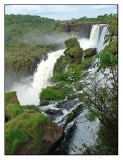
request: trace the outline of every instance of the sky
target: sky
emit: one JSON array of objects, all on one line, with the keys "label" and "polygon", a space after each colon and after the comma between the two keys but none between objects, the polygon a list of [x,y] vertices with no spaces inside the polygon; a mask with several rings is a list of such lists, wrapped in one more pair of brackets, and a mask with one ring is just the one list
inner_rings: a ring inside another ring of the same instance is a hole
[{"label": "sky", "polygon": [[42,17],[53,18],[51,19],[60,20],[69,20],[73,18],[80,18],[85,16],[88,17],[97,17],[99,15],[114,13],[117,13],[117,5],[5,5],[5,14],[21,14],[25,15],[27,14],[34,15],[38,15]]}]

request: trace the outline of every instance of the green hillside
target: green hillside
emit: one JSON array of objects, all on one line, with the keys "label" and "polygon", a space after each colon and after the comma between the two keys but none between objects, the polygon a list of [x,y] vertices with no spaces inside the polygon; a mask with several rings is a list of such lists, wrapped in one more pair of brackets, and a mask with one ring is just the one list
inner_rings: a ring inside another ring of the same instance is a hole
[{"label": "green hillside", "polygon": [[57,25],[57,21],[56,21],[53,19],[46,18],[38,16],[24,15],[16,15],[10,14],[12,15],[5,15],[5,43],[8,44],[15,44],[24,42],[28,41],[27,37],[30,38],[26,35],[27,33],[34,34],[35,32],[37,39],[38,37],[38,35],[53,31],[56,25]]}]

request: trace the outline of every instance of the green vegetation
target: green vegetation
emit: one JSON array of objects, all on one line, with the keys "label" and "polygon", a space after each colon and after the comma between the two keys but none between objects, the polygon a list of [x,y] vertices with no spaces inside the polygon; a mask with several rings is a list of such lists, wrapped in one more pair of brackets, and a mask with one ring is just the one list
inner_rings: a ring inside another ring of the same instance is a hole
[{"label": "green vegetation", "polygon": [[13,92],[5,93],[5,106],[7,106],[9,104],[14,104],[12,103],[16,104],[19,104],[19,102],[17,98],[16,93],[14,90]]},{"label": "green vegetation", "polygon": [[36,66],[39,61],[41,56],[44,55],[52,50],[54,50],[56,49],[56,45],[45,45],[29,46],[11,45],[6,45],[5,50],[5,68],[6,72],[18,72],[22,75],[27,77],[27,76],[32,74],[33,73]]},{"label": "green vegetation", "polygon": [[[82,79],[84,75],[82,72],[82,70],[87,69],[89,64],[93,61],[93,57],[89,58],[87,58],[81,61],[82,57],[82,52],[76,52],[76,49],[78,50],[82,50],[81,49],[78,42],[76,38],[71,38],[67,40],[66,39],[65,44],[71,49],[66,49],[65,54],[65,56],[61,56],[57,61],[54,68],[54,76],[50,79],[51,83],[55,83],[55,86],[49,87],[48,87],[41,92],[40,96],[40,100],[50,100],[59,101],[63,100],[67,97],[71,97],[72,94],[74,94],[73,90],[74,89],[70,86],[76,84],[80,80]],[[69,54],[67,55],[66,56],[66,52],[70,51],[72,54],[74,49],[75,51],[75,53],[72,55],[79,60],[81,63],[80,64],[72,62],[71,64],[71,62]],[[65,72],[65,68],[67,65],[67,69]],[[72,47],[72,48],[69,47],[73,46]],[[76,56],[77,54],[77,58]],[[80,47],[77,47],[78,46]]]},{"label": "green vegetation", "polygon": [[5,146],[6,150],[6,154],[16,154],[22,146],[24,144],[28,141],[29,137],[31,137],[34,139],[34,143],[37,148],[42,149],[43,145],[40,136],[41,138],[42,130],[43,126],[48,124],[49,125],[51,124],[50,120],[47,117],[40,113],[36,112],[32,109],[25,109],[23,113],[15,118],[14,118],[5,124],[5,138],[6,142]]},{"label": "green vegetation", "polygon": [[97,63],[99,67],[98,72],[100,69],[103,73],[108,67],[111,75],[112,74],[109,78],[107,74],[106,76],[105,74],[106,82],[110,81],[112,87],[110,87],[107,82],[103,86],[99,85],[100,81],[96,81],[97,77],[96,76],[91,79],[92,83],[87,84],[85,81],[84,86],[82,83],[82,88],[84,88],[86,84],[86,89],[88,88],[88,90],[84,90],[80,97],[80,100],[84,102],[85,107],[89,107],[89,111],[87,115],[87,119],[90,121],[94,121],[97,117],[100,121],[100,128],[98,132],[98,135],[97,144],[96,144],[90,148],[85,145],[86,150],[85,150],[84,154],[111,154],[118,154],[118,90],[118,84],[117,79],[118,81],[117,68],[117,56],[116,56],[111,53],[105,52],[105,49],[99,54],[95,56],[99,58]]},{"label": "green vegetation", "polygon": [[[57,23],[55,20],[41,17],[40,16],[22,15],[15,15],[11,14],[13,15],[5,15],[5,69],[7,77],[10,74],[13,79],[17,79],[15,78],[19,76],[17,74],[18,72],[21,77],[26,77],[33,74],[34,70],[36,67],[37,63],[39,63],[41,56],[51,51],[57,50],[60,46],[57,44],[52,44],[49,42],[47,42],[50,36],[53,36],[53,32]],[[12,81],[14,80],[9,79]]]},{"label": "green vegetation", "polygon": [[111,53],[115,55],[118,54],[118,39],[116,37],[116,39],[110,42],[109,45],[106,46],[104,50],[105,51],[109,53]]},{"label": "green vegetation", "polygon": [[81,47],[80,49],[79,41],[78,43],[77,38],[71,38],[67,40],[66,39],[65,44],[67,48],[64,53],[66,57],[69,61],[69,62],[74,63],[80,64],[81,62],[82,57],[83,53],[83,49]]},{"label": "green vegetation", "polygon": [[66,97],[67,96],[72,93],[72,88],[71,87],[66,85],[66,84],[62,82],[60,83],[59,83],[56,85],[52,87],[47,87],[45,90],[44,88],[40,95],[40,99],[43,100],[52,100],[57,101],[64,100]]},{"label": "green vegetation", "polygon": [[68,38],[65,42],[65,46],[66,44],[67,49],[70,49],[74,47],[75,48],[76,47],[80,47],[79,42],[78,43],[77,38],[70,38],[69,40]]},{"label": "green vegetation", "polygon": [[66,125],[74,120],[75,117],[74,117],[73,113],[72,113],[68,114],[68,115],[66,119],[66,124],[65,122]]},{"label": "green vegetation", "polygon": [[56,21],[53,19],[46,18],[38,16],[24,15],[15,15],[11,14],[13,15],[5,15],[5,43],[8,44],[15,44],[24,42],[25,44],[25,41],[28,42],[28,39],[31,43],[31,40],[26,38],[29,37],[25,34],[36,34],[37,36],[31,38],[36,38],[38,41],[38,39],[41,34],[41,33],[45,33],[53,31],[56,25],[57,25],[57,21]]},{"label": "green vegetation", "polygon": [[6,119],[7,117],[9,121],[10,120],[18,116],[19,115],[21,115],[24,111],[26,109],[32,109],[37,112],[40,112],[36,106],[32,105],[20,106],[19,102],[16,95],[16,92],[12,91],[14,92],[5,93],[5,113]]},{"label": "green vegetation", "polygon": [[[100,121],[100,128],[98,132],[98,137],[95,145],[89,147],[85,144],[78,150],[84,150],[84,154],[104,154],[113,155],[118,154],[118,84],[118,56],[118,40],[116,39],[111,41],[98,55],[94,56],[96,49],[89,49],[85,50],[85,59],[82,60],[83,51],[80,47],[79,43],[76,38],[71,38],[65,41],[66,48],[65,52],[65,56],[61,56],[57,61],[54,68],[54,76],[49,80],[55,85],[45,88],[40,94],[40,104],[45,105],[49,104],[49,100],[62,102],[66,97],[71,97],[75,94],[83,104],[67,116],[65,125],[66,125],[76,118],[84,106],[89,109],[88,113],[86,116],[87,120],[93,122],[97,117]],[[44,44],[36,45],[30,45],[23,39],[26,33],[30,32],[39,34],[40,33],[46,33],[52,31],[62,23],[60,22],[43,18],[37,16],[9,15],[11,16],[5,15],[5,33],[6,31],[5,39],[6,43],[5,48],[6,53],[5,56],[5,63],[6,71],[10,72],[13,70],[27,74],[32,72],[35,61],[39,61],[41,56],[48,52],[57,48],[57,45],[48,45]],[[16,92],[5,93],[5,116],[7,119],[5,126],[5,144],[6,154],[17,154],[23,145],[27,143],[31,138],[33,142],[28,149],[29,151],[37,148],[41,150],[43,149],[43,142],[41,137],[43,129],[47,127],[49,132],[52,130],[51,121],[39,111],[36,106],[32,105],[21,106],[17,99]],[[83,17],[78,20],[74,19],[70,23],[93,23],[108,23],[110,33],[106,40],[107,42],[113,36],[117,36],[117,14],[105,15],[103,16],[99,16],[96,18],[91,18]],[[111,87],[106,82],[104,85],[100,85],[100,80],[98,81],[95,73],[93,79],[90,74],[86,79],[87,74],[82,71],[86,71],[94,60],[94,57],[98,59],[97,63],[93,66],[97,65],[98,69],[97,71],[101,71],[106,79],[106,81],[111,83]],[[108,73],[105,74],[105,69],[109,68],[110,78]],[[19,40],[19,36],[22,37],[23,41]],[[77,91],[82,91],[78,95]],[[37,41],[41,38],[37,37]],[[30,42],[33,42],[31,38]]]},{"label": "green vegetation", "polygon": [[69,24],[83,23],[86,24],[88,23],[93,24],[104,24],[102,23],[106,24],[109,24],[109,31],[110,33],[106,39],[106,43],[109,39],[111,39],[112,36],[117,36],[118,34],[118,15],[116,14],[111,14],[107,15],[109,14],[103,14],[105,15],[100,15],[95,18],[89,18],[85,16],[78,19],[75,19],[75,18],[70,21],[64,23]]},{"label": "green vegetation", "polygon": [[51,121],[45,116],[41,113],[40,112],[36,106],[32,105],[21,106],[18,101],[17,99],[16,92],[5,93],[5,114],[9,121],[5,123],[5,153],[8,154],[17,154],[17,153],[24,144],[27,143],[30,138],[33,138],[33,146],[37,147],[41,150],[43,146],[43,142],[41,140],[42,128],[43,130],[44,125],[50,127],[51,127]]},{"label": "green vegetation", "polygon": [[85,55],[84,58],[91,57],[95,55],[97,53],[96,48],[91,48],[84,50]]},{"label": "green vegetation", "polygon": [[28,136],[21,131],[22,130],[17,129],[16,130],[8,131],[5,132],[5,154],[8,155],[16,154],[22,146],[22,145],[28,141]]},{"label": "green vegetation", "polygon": [[65,56],[60,56],[60,58],[58,58],[56,64],[55,62],[54,70],[54,74],[56,74],[61,73],[65,71],[65,66],[66,68],[67,62]]}]

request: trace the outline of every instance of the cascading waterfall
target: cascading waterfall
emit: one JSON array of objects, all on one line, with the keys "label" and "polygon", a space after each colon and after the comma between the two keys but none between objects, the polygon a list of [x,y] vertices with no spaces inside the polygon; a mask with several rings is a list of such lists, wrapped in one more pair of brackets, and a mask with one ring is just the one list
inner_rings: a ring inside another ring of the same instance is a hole
[{"label": "cascading waterfall", "polygon": [[18,100],[19,100],[21,105],[30,105],[34,104],[35,105],[39,105],[40,100],[39,99],[39,95],[43,88],[45,88],[49,85],[51,85],[48,81],[51,76],[52,78],[53,74],[54,64],[55,64],[57,59],[64,53],[64,49],[49,53],[48,54],[48,59],[46,61],[42,60],[39,65],[38,64],[37,70],[33,77],[33,81],[26,83],[26,79],[25,78],[25,83],[21,82],[19,83],[15,83],[11,91],[16,91],[17,93]]},{"label": "cascading waterfall", "polygon": [[[18,83],[15,83],[11,91],[16,91],[17,93],[18,100],[19,100],[21,105],[25,105],[29,104],[29,105],[33,104],[35,105],[39,105],[40,99],[39,100],[39,95],[43,88],[47,88],[45,87],[53,85],[51,84],[50,84],[49,80],[53,75],[54,64],[55,64],[57,60],[64,52],[64,50],[58,50],[58,51],[50,53],[48,53],[48,58],[45,62],[43,59],[37,67],[37,71],[34,73],[33,78],[31,77],[29,77],[22,81]],[[90,48],[97,48],[97,52],[99,53],[108,43],[104,43],[105,39],[105,35],[109,34],[108,33],[108,26],[105,24],[96,24],[98,25],[93,25],[91,31],[89,39],[83,38],[79,40],[81,48],[83,48],[83,50]],[[97,128],[99,122],[97,120],[95,125],[95,122],[92,123],[88,122],[83,123],[83,125],[79,124],[78,125],[73,138],[69,147],[70,148],[74,144],[79,146],[80,142],[80,140],[84,139],[86,142],[89,145],[93,143],[89,136],[88,130],[84,128],[86,127],[90,127],[90,129],[94,128],[94,124]],[[56,117],[54,121],[55,122],[59,125],[61,125],[63,123],[62,119],[64,119],[66,115],[70,112],[71,112],[71,107],[69,108],[63,108],[60,110],[64,113],[60,116],[55,115],[57,116]],[[48,109],[55,109],[59,110],[59,109],[54,107],[56,107],[56,104],[51,104],[47,106],[42,107],[42,112],[44,109],[44,111]],[[84,115],[86,111],[86,110],[79,116],[79,120],[82,121],[84,120]],[[77,154],[70,149],[69,152],[69,154]],[[74,101],[72,105],[74,109],[75,108]],[[93,70],[92,68],[91,72],[92,74],[92,70]]]},{"label": "cascading waterfall", "polygon": [[52,78],[53,74],[54,64],[55,64],[57,59],[62,55],[63,55],[64,50],[58,50],[58,51],[51,53],[48,54],[48,59],[46,61],[42,61],[38,66],[37,71],[34,75],[32,86],[32,87],[38,91],[38,93],[40,93],[42,89],[48,87],[46,86],[51,85],[48,81],[51,76]]},{"label": "cascading waterfall", "polygon": [[[98,25],[93,25],[91,31],[89,39],[85,38],[80,39],[79,42],[82,49],[83,47],[83,50],[85,50],[89,48],[97,48],[97,52],[99,53],[103,48],[104,50],[104,47],[110,42],[104,43],[105,39],[105,34],[106,36],[109,32],[108,33],[108,28],[107,24],[96,24]],[[101,35],[100,33],[101,27],[103,28],[101,32]]]}]

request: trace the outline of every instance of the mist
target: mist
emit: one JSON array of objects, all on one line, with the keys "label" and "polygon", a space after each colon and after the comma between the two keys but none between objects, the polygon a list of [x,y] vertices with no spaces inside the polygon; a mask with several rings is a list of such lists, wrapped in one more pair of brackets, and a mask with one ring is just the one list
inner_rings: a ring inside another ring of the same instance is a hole
[{"label": "mist", "polygon": [[19,43],[23,42],[28,45],[34,45],[32,46],[36,45],[47,44],[47,45],[54,44],[60,44],[65,47],[64,42],[65,40],[70,38],[73,37],[80,38],[80,35],[76,33],[55,33],[57,32],[49,33],[37,33],[33,32],[35,33],[27,33],[21,37],[20,36],[18,41],[21,42]]}]

